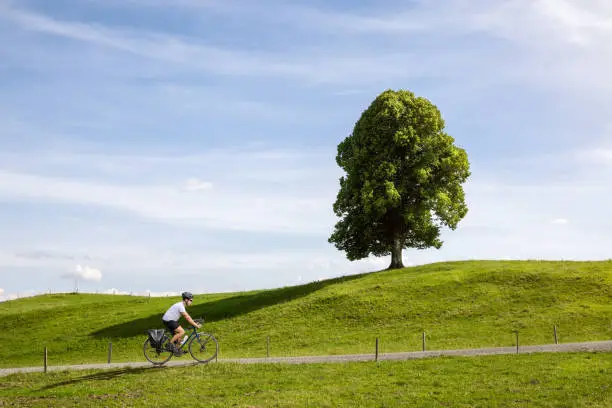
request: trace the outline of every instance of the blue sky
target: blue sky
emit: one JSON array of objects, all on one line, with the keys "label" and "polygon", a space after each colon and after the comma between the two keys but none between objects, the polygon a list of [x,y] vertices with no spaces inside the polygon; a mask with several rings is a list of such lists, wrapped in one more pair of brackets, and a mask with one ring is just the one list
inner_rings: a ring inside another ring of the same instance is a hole
[{"label": "blue sky", "polygon": [[442,250],[404,251],[406,264],[465,259],[607,259],[611,257],[612,90],[609,74],[612,70],[612,3],[600,0],[493,0],[318,2],[202,0],[0,0],[0,279],[0,299],[48,291],[71,291],[78,277],[79,290],[145,293],[234,291],[290,285],[387,267],[388,258],[350,262],[326,241],[336,221],[332,209],[341,173],[335,163],[336,145],[348,135],[362,112],[383,89],[408,89],[431,100],[442,111],[449,132],[468,153],[473,173],[465,187],[470,211],[456,231],[444,231]]}]

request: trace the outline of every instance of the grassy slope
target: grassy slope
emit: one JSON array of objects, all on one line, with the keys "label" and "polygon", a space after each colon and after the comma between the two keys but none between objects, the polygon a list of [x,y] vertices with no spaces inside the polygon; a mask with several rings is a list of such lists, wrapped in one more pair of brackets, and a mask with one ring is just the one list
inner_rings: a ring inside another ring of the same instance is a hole
[{"label": "grassy slope", "polygon": [[510,407],[612,407],[612,387],[609,380],[612,367],[612,353],[554,354],[520,355],[429,359],[398,362],[298,365],[252,365],[218,364],[176,368],[144,368],[103,371],[71,371],[12,375],[0,380],[0,406],[38,406],[42,407],[93,406],[119,407],[128,406],[193,406],[222,407]]},{"label": "grassy slope", "polygon": [[[305,355],[374,352],[375,337],[380,337],[380,352],[420,350],[422,331],[427,333],[428,349],[442,349],[514,345],[514,330],[519,330],[521,345],[553,343],[553,324],[557,325],[560,342],[612,340],[612,262],[473,261],[434,264],[397,271],[386,271],[273,290],[197,296],[189,311],[194,316],[204,316],[207,322],[205,328],[214,332],[221,342],[221,357],[266,356],[266,336],[271,338],[271,355]],[[161,327],[160,316],[175,299],[103,295],[48,295],[0,304],[0,344],[17,346],[0,348],[0,367],[40,365],[44,346],[48,347],[50,364],[105,362],[109,341],[113,342],[113,361],[143,361],[141,346],[148,328]]]}]

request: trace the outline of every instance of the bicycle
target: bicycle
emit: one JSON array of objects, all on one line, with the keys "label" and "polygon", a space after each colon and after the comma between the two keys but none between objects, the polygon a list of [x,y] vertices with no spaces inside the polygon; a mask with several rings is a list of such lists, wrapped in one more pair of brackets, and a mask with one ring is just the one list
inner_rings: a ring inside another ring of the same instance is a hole
[{"label": "bicycle", "polygon": [[[187,346],[189,354],[196,360],[203,363],[207,363],[216,357],[218,353],[218,343],[215,337],[210,333],[198,332],[196,326],[190,326],[191,332],[185,341],[184,341],[177,347],[179,354],[177,357],[187,353],[183,348]],[[154,365],[162,365],[168,361],[175,355],[169,342],[174,335],[165,329],[148,329],[149,335],[145,341],[143,347],[143,351],[146,359]],[[203,324],[203,319],[195,319],[194,321],[199,324]]]}]

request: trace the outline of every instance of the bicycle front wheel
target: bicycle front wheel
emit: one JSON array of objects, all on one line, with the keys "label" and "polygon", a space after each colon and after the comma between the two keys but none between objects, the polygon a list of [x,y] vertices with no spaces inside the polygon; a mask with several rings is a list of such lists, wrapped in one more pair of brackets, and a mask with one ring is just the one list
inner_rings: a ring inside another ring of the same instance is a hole
[{"label": "bicycle front wheel", "polygon": [[164,364],[166,362],[174,355],[167,347],[168,342],[164,342],[167,343],[161,347],[157,348],[151,344],[150,338],[148,338],[144,343],[143,349],[146,359],[153,364],[158,365]]},{"label": "bicycle front wheel", "polygon": [[217,356],[218,350],[218,343],[216,339],[212,334],[199,332],[190,340],[188,348],[189,352],[194,359],[200,362],[209,362]]}]

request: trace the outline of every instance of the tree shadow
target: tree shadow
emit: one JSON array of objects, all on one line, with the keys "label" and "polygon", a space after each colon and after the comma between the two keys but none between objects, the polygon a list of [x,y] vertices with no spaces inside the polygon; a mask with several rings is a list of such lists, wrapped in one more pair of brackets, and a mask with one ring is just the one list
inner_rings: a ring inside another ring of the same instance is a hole
[{"label": "tree shadow", "polygon": [[73,379],[51,384],[41,388],[39,391],[42,391],[67,385],[76,384],[82,382],[89,381],[106,380],[110,380],[126,375],[133,375],[142,373],[146,370],[150,370],[151,367],[141,368],[128,368],[110,371],[105,371],[88,375],[83,376]]},{"label": "tree shadow", "polygon": [[180,368],[179,366],[174,367],[164,366],[148,366],[150,367],[128,368],[124,368],[116,370],[106,370],[64,381],[48,385],[39,389],[39,391],[43,391],[68,385],[76,384],[88,381],[113,380],[113,379],[128,375],[137,375],[150,370],[160,370],[158,369],[170,370]]},{"label": "tree shadow", "polygon": [[[194,318],[204,317],[206,323],[219,321],[245,314],[267,307],[295,300],[328,286],[362,278],[371,273],[363,273],[325,280],[312,282],[304,285],[286,287],[270,290],[256,291],[198,305],[192,305],[187,312]],[[160,313],[138,319],[107,327],[92,333],[95,338],[124,338],[147,334],[147,329],[164,328],[161,318],[164,311],[160,311]]]}]

